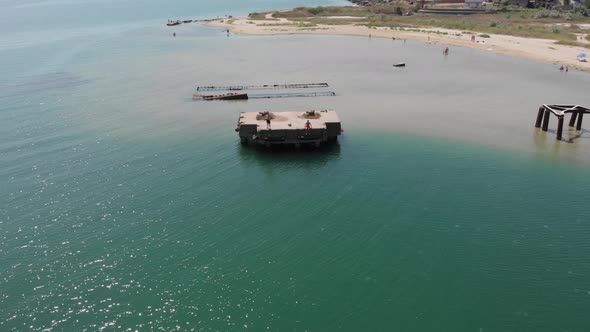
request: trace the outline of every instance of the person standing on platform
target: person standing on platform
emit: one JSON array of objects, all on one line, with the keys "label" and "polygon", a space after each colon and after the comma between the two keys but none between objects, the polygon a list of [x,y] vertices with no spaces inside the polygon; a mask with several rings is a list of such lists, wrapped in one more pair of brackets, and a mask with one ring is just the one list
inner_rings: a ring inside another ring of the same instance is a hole
[{"label": "person standing on platform", "polygon": [[310,135],[311,133],[312,125],[311,127],[311,123],[308,119],[307,122],[305,124],[305,129],[306,135]]}]

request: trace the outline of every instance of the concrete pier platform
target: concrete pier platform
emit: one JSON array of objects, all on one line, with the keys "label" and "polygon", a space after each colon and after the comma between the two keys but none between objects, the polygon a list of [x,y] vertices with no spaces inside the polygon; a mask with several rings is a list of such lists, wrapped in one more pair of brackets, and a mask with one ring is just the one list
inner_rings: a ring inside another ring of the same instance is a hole
[{"label": "concrete pier platform", "polygon": [[[267,146],[285,144],[299,145],[304,144],[312,144],[319,147],[322,143],[330,141],[335,141],[342,131],[340,119],[335,111],[321,110],[323,111],[291,112],[241,112],[237,127],[235,130],[239,135],[240,139],[243,144],[253,143]],[[267,126],[266,118],[270,116],[270,126]],[[307,121],[311,123],[311,128],[306,128]]]}]

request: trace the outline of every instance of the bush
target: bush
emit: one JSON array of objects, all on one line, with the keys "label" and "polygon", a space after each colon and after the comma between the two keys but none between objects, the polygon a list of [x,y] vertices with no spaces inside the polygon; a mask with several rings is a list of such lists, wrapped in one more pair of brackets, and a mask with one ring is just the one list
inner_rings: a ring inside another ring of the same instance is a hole
[{"label": "bush", "polygon": [[498,26],[498,22],[493,21],[488,25],[491,27],[497,27]]},{"label": "bush", "polygon": [[484,38],[490,38],[490,35],[486,34],[480,34],[479,37]]},{"label": "bush", "polygon": [[583,4],[576,4],[572,9],[572,13],[577,14],[579,14],[585,17],[588,17],[590,14],[590,0],[585,0],[587,1]]},{"label": "bush", "polygon": [[385,14],[389,15],[396,14],[403,9],[401,7],[399,4],[394,6],[390,5],[381,5],[372,7],[372,11],[376,14]]},{"label": "bush", "polygon": [[314,16],[319,14],[323,12],[324,10],[324,8],[320,6],[320,7],[311,8],[307,9],[310,14],[314,15]]},{"label": "bush", "polygon": [[555,34],[559,34],[560,32],[561,31],[557,28],[555,26],[552,30],[553,33]]},{"label": "bush", "polygon": [[544,9],[542,10],[536,11],[532,18],[534,18],[538,19],[539,18],[562,18],[562,14],[559,11],[555,10],[550,10]]},{"label": "bush", "polygon": [[590,41],[590,34],[586,35],[585,39],[589,41]]}]

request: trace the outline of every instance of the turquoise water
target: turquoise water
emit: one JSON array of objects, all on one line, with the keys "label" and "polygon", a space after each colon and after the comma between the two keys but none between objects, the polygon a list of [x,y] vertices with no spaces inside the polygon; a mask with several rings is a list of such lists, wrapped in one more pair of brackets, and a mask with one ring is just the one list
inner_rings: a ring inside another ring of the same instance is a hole
[{"label": "turquoise water", "polygon": [[[174,16],[203,17],[306,4],[294,1],[235,2],[158,4],[59,1],[23,4],[3,1],[1,5],[0,122],[0,331],[190,330],[361,331],[588,331],[587,309],[590,305],[589,219],[585,196],[590,188],[587,132],[566,132],[572,143],[555,141],[554,136],[531,128],[539,103],[575,100],[578,104],[590,104],[586,91],[590,76],[577,71],[562,75],[549,65],[453,47],[450,58],[439,57],[440,46],[346,37],[305,36],[269,37],[226,36],[222,31],[191,25],[175,28],[177,39],[163,23]],[[318,151],[262,151],[241,147],[233,129],[240,111],[336,108],[346,129],[338,144]],[[189,100],[194,84],[265,83],[328,80],[338,97],[266,100],[230,103],[199,103]],[[400,58],[409,64],[402,72],[389,67]],[[9,22],[26,22],[21,30]]]}]

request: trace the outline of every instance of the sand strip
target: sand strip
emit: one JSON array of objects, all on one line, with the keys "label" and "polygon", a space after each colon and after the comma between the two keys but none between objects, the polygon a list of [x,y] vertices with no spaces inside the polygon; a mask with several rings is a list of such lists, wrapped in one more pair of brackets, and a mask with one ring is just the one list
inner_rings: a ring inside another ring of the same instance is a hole
[{"label": "sand strip", "polygon": [[237,18],[229,21],[221,19],[208,21],[204,25],[226,29],[233,33],[255,35],[310,34],[362,36],[374,38],[392,38],[414,40],[423,42],[474,48],[509,55],[518,56],[554,64],[567,66],[583,70],[590,71],[590,62],[579,62],[576,56],[580,53],[590,53],[588,49],[581,47],[561,45],[556,45],[554,40],[518,37],[514,36],[489,34],[489,38],[479,37],[479,33],[472,32],[476,35],[476,42],[471,41],[471,34],[464,34],[462,31],[438,28],[420,28],[421,32],[384,28],[370,28],[365,26],[352,24],[344,25],[318,25],[310,27],[300,26],[299,22],[292,22],[284,18],[272,21],[264,20],[254,20],[247,18]]}]

